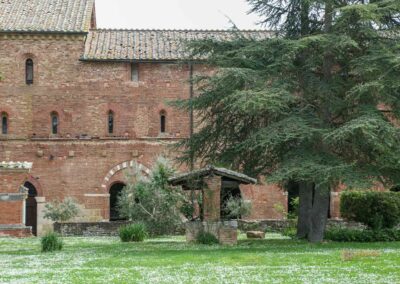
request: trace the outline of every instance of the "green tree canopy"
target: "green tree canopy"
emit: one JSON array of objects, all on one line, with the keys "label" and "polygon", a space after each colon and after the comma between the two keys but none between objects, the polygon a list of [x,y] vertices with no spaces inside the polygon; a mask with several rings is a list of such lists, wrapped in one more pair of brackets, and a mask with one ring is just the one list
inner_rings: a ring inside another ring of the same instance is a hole
[{"label": "green tree canopy", "polygon": [[252,12],[261,14],[264,25],[275,30],[275,36],[265,40],[250,39],[237,30],[233,40],[226,42],[211,39],[190,43],[193,57],[207,56],[207,63],[219,70],[215,75],[196,78],[199,94],[192,99],[178,103],[179,107],[194,110],[201,120],[200,127],[192,137],[181,144],[185,149],[182,159],[188,161],[194,157],[207,162],[222,163],[252,175],[261,174],[268,176],[270,182],[282,183],[289,180],[300,182],[309,193],[312,185],[316,185],[316,211],[310,211],[307,218],[314,216],[316,220],[308,220],[308,238],[313,241],[321,240],[325,223],[323,217],[329,205],[329,189],[342,182],[350,186],[365,187],[377,180],[386,185],[400,184],[400,131],[392,122],[400,117],[400,0],[367,1],[247,0],[253,7]]}]

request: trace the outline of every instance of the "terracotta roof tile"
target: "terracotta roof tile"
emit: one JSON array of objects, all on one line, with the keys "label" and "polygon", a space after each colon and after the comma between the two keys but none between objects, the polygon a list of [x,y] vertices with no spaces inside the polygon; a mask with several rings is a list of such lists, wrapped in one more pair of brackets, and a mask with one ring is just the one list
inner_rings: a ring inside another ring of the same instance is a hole
[{"label": "terracotta roof tile", "polygon": [[62,33],[75,32],[89,32],[91,16],[94,5],[94,0],[0,0],[0,32],[58,32]]},{"label": "terracotta roof tile", "polygon": [[[180,60],[187,56],[184,46],[188,40],[204,39],[209,38],[220,40],[228,40],[234,38],[236,32],[224,30],[216,30],[212,31],[202,30],[111,30],[90,30],[86,43],[85,50],[82,60],[101,60],[152,61]],[[240,31],[241,35],[251,38],[260,39],[265,39],[271,37],[272,33],[268,31],[260,30],[258,31]]]}]

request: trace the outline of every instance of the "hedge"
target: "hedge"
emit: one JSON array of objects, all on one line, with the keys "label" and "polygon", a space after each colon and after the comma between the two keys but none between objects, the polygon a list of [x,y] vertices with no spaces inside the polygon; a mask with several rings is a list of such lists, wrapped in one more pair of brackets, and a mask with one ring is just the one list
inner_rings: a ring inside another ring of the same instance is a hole
[{"label": "hedge", "polygon": [[383,242],[396,241],[400,241],[400,229],[396,229],[394,228],[390,229],[374,230],[369,229],[363,230],[352,229],[342,228],[332,228],[325,231],[325,235],[324,239],[339,242]]},{"label": "hedge", "polygon": [[341,194],[341,200],[340,209],[342,217],[348,220],[359,222],[366,225],[373,230],[377,230],[385,228],[392,228],[400,224],[400,193],[396,192],[361,191],[346,191]]}]

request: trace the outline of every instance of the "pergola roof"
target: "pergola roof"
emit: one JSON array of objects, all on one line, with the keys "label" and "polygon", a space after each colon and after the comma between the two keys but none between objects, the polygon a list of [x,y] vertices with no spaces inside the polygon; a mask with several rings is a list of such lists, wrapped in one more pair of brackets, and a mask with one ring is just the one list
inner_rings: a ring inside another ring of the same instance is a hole
[{"label": "pergola roof", "polygon": [[173,185],[187,185],[191,181],[195,181],[207,176],[211,175],[215,175],[228,178],[243,184],[256,184],[257,180],[248,176],[244,174],[223,168],[216,167],[211,165],[204,168],[179,175],[175,177],[169,179],[169,183]]}]

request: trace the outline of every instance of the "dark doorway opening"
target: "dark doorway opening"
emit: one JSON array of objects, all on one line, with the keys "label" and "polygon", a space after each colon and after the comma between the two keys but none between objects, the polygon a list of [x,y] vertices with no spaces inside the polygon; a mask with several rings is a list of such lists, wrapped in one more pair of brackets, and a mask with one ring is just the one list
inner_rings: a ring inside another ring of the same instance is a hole
[{"label": "dark doorway opening", "polygon": [[239,219],[242,217],[240,216],[234,216],[228,214],[230,213],[226,210],[226,206],[229,199],[233,198],[241,200],[242,198],[240,189],[239,184],[237,181],[229,179],[230,178],[223,178],[222,181],[221,189],[220,206],[220,212],[221,218],[222,220],[233,219]]},{"label": "dark doorway opening", "polygon": [[32,227],[32,234],[36,236],[37,234],[37,203],[36,199],[37,195],[37,190],[31,183],[27,182],[23,186],[28,189],[28,198],[26,199],[25,216],[25,225],[28,226]]},{"label": "dark doorway opening", "polygon": [[126,220],[126,218],[121,217],[119,213],[118,206],[118,199],[122,191],[122,190],[125,186],[125,184],[121,183],[116,183],[112,185],[110,189],[110,221],[119,221]]}]

